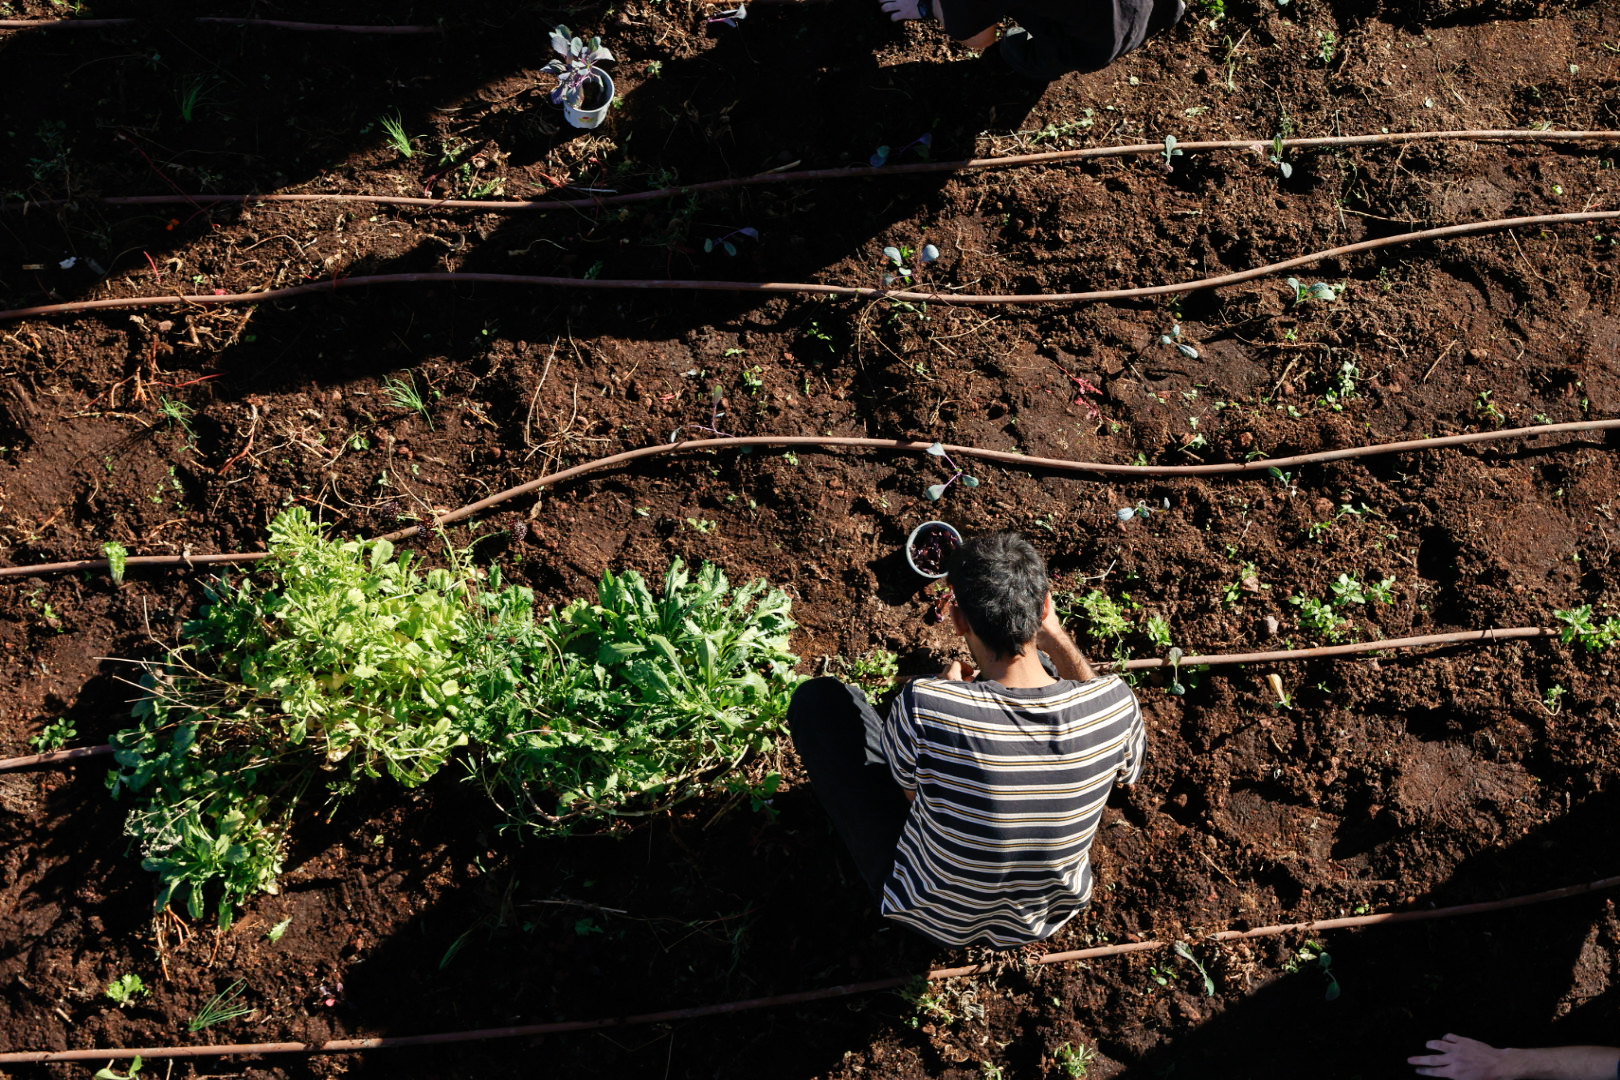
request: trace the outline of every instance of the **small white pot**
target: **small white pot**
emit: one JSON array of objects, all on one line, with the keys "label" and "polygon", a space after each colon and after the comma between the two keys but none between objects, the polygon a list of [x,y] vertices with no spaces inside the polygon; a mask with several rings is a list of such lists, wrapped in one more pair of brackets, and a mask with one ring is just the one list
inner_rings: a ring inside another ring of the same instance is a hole
[{"label": "small white pot", "polygon": [[616,88],[611,76],[601,71],[596,78],[597,85],[603,94],[600,106],[590,109],[576,108],[572,103],[564,102],[564,114],[568,124],[581,129],[593,129],[602,123],[615,98]]},{"label": "small white pot", "polygon": [[930,520],[921,523],[913,529],[907,539],[905,551],[907,562],[913,571],[925,578],[938,579],[946,576],[945,571],[935,572],[927,571],[918,566],[913,555],[913,549],[919,539],[927,532],[939,531],[951,537],[953,547],[960,547],[962,543],[962,536],[954,527],[942,521]]}]

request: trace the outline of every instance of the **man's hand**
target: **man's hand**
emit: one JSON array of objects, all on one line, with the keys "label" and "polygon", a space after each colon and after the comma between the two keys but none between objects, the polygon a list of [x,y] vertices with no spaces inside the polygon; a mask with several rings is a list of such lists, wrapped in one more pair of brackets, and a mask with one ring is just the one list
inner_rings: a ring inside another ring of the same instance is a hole
[{"label": "man's hand", "polygon": [[978,672],[965,668],[961,661],[953,660],[947,667],[940,672],[939,677],[949,681],[972,682]]},{"label": "man's hand", "polygon": [[1419,1075],[1446,1078],[1450,1080],[1607,1080],[1615,1076],[1620,1057],[1620,1049],[1594,1046],[1572,1046],[1536,1049],[1495,1048],[1478,1040],[1447,1034],[1443,1038],[1427,1042],[1426,1046],[1437,1054],[1411,1056],[1408,1060]]},{"label": "man's hand", "polygon": [[1453,1080],[1509,1080],[1508,1074],[1503,1071],[1503,1051],[1473,1039],[1447,1034],[1444,1038],[1428,1041],[1425,1046],[1439,1053],[1409,1057],[1408,1063],[1415,1066],[1419,1075],[1443,1077]]},{"label": "man's hand", "polygon": [[959,39],[960,43],[969,49],[981,53],[998,39],[999,25],[993,25],[981,31],[966,38]]},{"label": "man's hand", "polygon": [[1082,682],[1097,678],[1096,673],[1062,625],[1048,594],[1044,617],[1036,637],[1036,645],[1049,654],[1060,676],[1066,679]]}]

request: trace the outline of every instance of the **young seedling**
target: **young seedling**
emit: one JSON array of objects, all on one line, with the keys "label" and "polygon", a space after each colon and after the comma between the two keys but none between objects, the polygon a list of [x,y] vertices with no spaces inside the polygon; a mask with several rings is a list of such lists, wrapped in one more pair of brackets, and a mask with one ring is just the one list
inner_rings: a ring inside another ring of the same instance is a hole
[{"label": "young seedling", "polygon": [[177,84],[175,94],[176,100],[182,120],[190,124],[196,117],[202,107],[212,102],[214,89],[217,85],[217,81],[208,76],[194,75],[181,78]]},{"label": "young seedling", "polygon": [[1338,299],[1345,286],[1341,285],[1337,286],[1324,282],[1311,283],[1307,286],[1294,277],[1288,277],[1285,282],[1292,292],[1292,305],[1299,307],[1312,300],[1332,303]]},{"label": "young seedling", "polygon": [[1269,161],[1277,166],[1280,174],[1284,180],[1291,178],[1293,166],[1284,159],[1284,148],[1282,136],[1278,135],[1272,140],[1272,151],[1269,157]]},{"label": "young seedling", "polygon": [[121,1008],[126,1007],[149,992],[139,974],[127,973],[112,980],[105,989],[104,994]]},{"label": "young seedling", "polygon": [[426,401],[416,384],[413,372],[406,371],[406,379],[387,378],[382,385],[383,396],[392,407],[419,413],[427,422],[430,430],[435,430]]},{"label": "young seedling", "polygon": [[1173,159],[1183,155],[1183,151],[1177,147],[1177,138],[1172,135],[1167,135],[1164,140],[1163,148],[1160,153],[1164,160],[1163,169],[1165,174],[1172,174],[1175,170]]},{"label": "young seedling", "polygon": [[[38,753],[46,753],[64,749],[77,735],[75,723],[67,718],[60,718],[44,727],[40,734],[30,737],[28,741]],[[127,976],[139,982],[138,976]],[[112,996],[111,985],[107,993]]]},{"label": "young seedling", "polygon": [[1078,1047],[1066,1043],[1054,1052],[1054,1057],[1058,1065],[1066,1075],[1074,1080],[1084,1080],[1088,1073],[1089,1067],[1094,1058],[1094,1052],[1082,1043]]},{"label": "young seedling", "polygon": [[132,1060],[126,1073],[119,1073],[112,1068],[112,1063],[94,1073],[94,1080],[133,1080],[141,1072],[143,1061],[142,1057],[135,1055]]},{"label": "young seedling", "polygon": [[1285,969],[1289,974],[1312,967],[1320,971],[1327,981],[1324,999],[1330,1002],[1338,999],[1341,994],[1341,987],[1331,968],[1331,957],[1320,944],[1314,941],[1309,941],[1297,952],[1294,960],[1289,962]]},{"label": "young seedling", "polygon": [[1149,639],[1156,647],[1166,649],[1170,648],[1172,643],[1171,628],[1167,619],[1159,616],[1151,616],[1145,621],[1144,629]]},{"label": "young seedling", "polygon": [[587,42],[572,33],[566,25],[558,25],[551,34],[551,46],[560,55],[542,67],[541,72],[558,77],[558,84],[549,97],[552,103],[559,105],[567,104],[576,109],[584,110],[587,91],[591,86],[605,86],[606,73],[598,66],[600,62],[614,60],[612,52],[601,45],[600,38],[594,36]]},{"label": "young seedling", "polygon": [[1203,964],[1196,957],[1189,946],[1183,942],[1178,941],[1173,944],[1173,950],[1175,954],[1193,965],[1202,979],[1205,992],[1207,997],[1213,997],[1216,993],[1216,985]]},{"label": "young seedling", "polygon": [[1146,519],[1153,513],[1162,510],[1168,510],[1171,504],[1167,497],[1162,500],[1160,508],[1149,506],[1145,500],[1141,500],[1134,507],[1124,507],[1115,511],[1116,519],[1122,523],[1127,523],[1139,517]]},{"label": "young seedling", "polygon": [[1620,619],[1611,616],[1600,624],[1596,622],[1592,605],[1584,605],[1573,609],[1554,612],[1555,618],[1566,624],[1559,638],[1565,643],[1577,641],[1589,652],[1598,652],[1606,650],[1620,640]]},{"label": "young seedling", "polygon": [[931,501],[939,501],[949,487],[959,479],[967,487],[979,487],[980,481],[960,468],[948,454],[941,443],[937,442],[927,448],[927,454],[944,459],[955,472],[945,483],[932,485],[925,489],[925,497]]},{"label": "young seedling", "polygon": [[1161,336],[1160,343],[1169,346],[1173,345],[1181,355],[1193,360],[1199,359],[1200,354],[1198,349],[1181,341],[1183,334],[1181,324],[1173,323],[1169,332]]},{"label": "young seedling", "polygon": [[282,938],[290,926],[293,920],[292,916],[288,916],[270,928],[265,935],[266,939],[272,944],[278,943]]},{"label": "young seedling", "polygon": [[729,256],[737,255],[737,248],[730,238],[740,236],[744,236],[758,240],[758,231],[751,227],[744,227],[732,231],[717,238],[709,238],[704,240],[704,252],[709,253],[719,249]]},{"label": "young seedling", "polygon": [[397,112],[390,115],[385,115],[379,119],[379,125],[395,150],[404,158],[414,157],[413,140],[404,127],[401,114]]},{"label": "young seedling", "polygon": [[1560,685],[1555,684],[1544,693],[1542,701],[1543,706],[1549,715],[1557,715],[1561,709],[1561,699],[1567,692],[1565,688]]},{"label": "young seedling", "polygon": [[254,1011],[252,1007],[238,1003],[246,980],[239,979],[230,986],[212,997],[188,1024],[188,1030],[193,1033],[203,1030],[209,1027],[248,1015]]},{"label": "young seedling", "polygon": [[1266,680],[1268,685],[1277,697],[1276,705],[1281,708],[1288,709],[1293,709],[1292,696],[1286,692],[1280,675],[1276,673],[1267,673]]},{"label": "young seedling", "polygon": [[917,157],[927,161],[931,153],[932,133],[926,133],[893,151],[888,145],[879,146],[869,159],[870,166],[881,167],[909,151],[914,151]]},{"label": "young seedling", "polygon": [[720,386],[716,385],[711,389],[711,421],[709,425],[690,423],[681,426],[671,433],[670,442],[680,442],[687,431],[694,430],[708,433],[718,438],[731,438],[736,436],[718,429],[718,421],[726,415],[726,407],[729,403]]},{"label": "young seedling", "polygon": [[739,3],[736,8],[720,12],[706,19],[705,24],[711,24],[718,23],[735,28],[739,22],[747,17],[747,3]]},{"label": "young seedling", "polygon": [[109,565],[109,571],[115,586],[122,584],[126,567],[128,553],[126,548],[118,542],[110,541],[102,545],[102,552]]}]

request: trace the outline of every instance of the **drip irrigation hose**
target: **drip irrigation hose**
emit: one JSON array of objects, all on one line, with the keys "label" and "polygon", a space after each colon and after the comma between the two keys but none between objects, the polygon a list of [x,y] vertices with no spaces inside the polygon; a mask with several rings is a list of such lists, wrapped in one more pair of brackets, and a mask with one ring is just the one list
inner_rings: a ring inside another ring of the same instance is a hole
[{"label": "drip irrigation hose", "polygon": [[[898,976],[807,991],[619,1017],[532,1024],[420,1035],[329,1040],[321,1043],[283,1042],[142,1048],[115,1048],[50,1051],[17,1051],[0,1053],[0,1064],[27,1064],[141,1057],[145,1060],[294,1053],[319,1054],[515,1038],[690,1020],[902,988],[917,976]],[[1583,884],[1498,900],[1425,910],[1382,913],[1217,932],[1200,940],[1211,942],[1267,937],[1292,932],[1314,933],[1326,930],[1432,920],[1518,908],[1592,893],[1620,885],[1620,877],[1610,877]],[[1033,964],[1046,965],[1163,949],[1177,944],[1171,941],[1152,940],[1049,953],[1034,959]],[[994,962],[931,970],[924,976],[931,982],[993,973],[1004,965]]]},{"label": "drip irrigation hose", "polygon": [[[771,171],[642,192],[556,200],[474,200],[356,194],[307,193],[247,194],[169,194],[29,200],[0,203],[0,211],[93,203],[112,206],[330,201],[498,212],[603,208],[757,185],[803,183],[815,181],[981,171],[1163,153],[1163,142],[1120,145],[987,158],[789,171]],[[1282,139],[1283,149],[1305,150],[1352,146],[1454,140],[1513,142],[1620,141],[1620,130],[1577,130],[1477,129]],[[1276,152],[1273,140],[1246,139],[1178,142],[1177,148],[1186,151],[1240,150],[1265,155]]]},{"label": "drip irrigation hose", "polygon": [[[1097,666],[1111,669],[1138,670],[1171,666],[1185,668],[1293,661],[1436,645],[1485,643],[1519,639],[1561,636],[1562,631],[1538,627],[1509,627],[1444,633],[1303,649],[1248,653],[1201,655],[1185,655],[1174,663],[1162,658],[1099,662]],[[0,771],[69,764],[80,759],[111,754],[115,748],[109,744],[0,759]]]},{"label": "drip irrigation hose", "polygon": [[[1515,438],[1620,428],[1620,418],[1530,426],[1425,439],[1408,440],[1250,461],[1184,466],[1138,466],[1040,457],[954,444],[941,444],[948,452],[1019,467],[1131,477],[1186,476],[1264,472],[1271,469],[1401,452],[1435,449]],[[621,465],[637,459],[676,452],[758,446],[818,448],[839,447],[926,453],[933,443],[853,437],[780,436],[770,435],[682,441],[639,448],[584,463],[516,486],[432,519],[431,526],[450,524],[511,499],[593,472]],[[126,567],[182,567],[258,561],[268,556],[267,551],[202,555],[130,556],[125,558]],[[109,562],[101,558],[0,568],[0,578],[107,569]],[[385,534],[382,538],[393,542],[420,532],[420,524]]]},{"label": "drip irrigation hose", "polygon": [[195,17],[191,18],[121,18],[34,20],[0,20],[0,30],[99,29],[120,26],[139,25],[168,26],[178,23],[233,25],[314,32],[408,35],[443,33],[443,27],[415,25],[349,25],[232,17]]},{"label": "drip irrigation hose", "polygon": [[1232,285],[1332,258],[1423,241],[1519,227],[1600,221],[1620,218],[1620,210],[1538,215],[1455,224],[1342,245],[1255,268],[1178,283],[1133,288],[1045,294],[977,294],[899,290],[868,286],[849,286],[815,283],[749,282],[671,279],[598,279],[471,272],[437,272],[337,277],[327,282],[236,294],[139,296],[63,303],[0,311],[0,322],[21,318],[83,311],[188,304],[211,306],[263,302],[356,287],[416,283],[482,283],[595,290],[688,291],[829,295],[878,300],[974,305],[1104,302],[1188,293]]}]

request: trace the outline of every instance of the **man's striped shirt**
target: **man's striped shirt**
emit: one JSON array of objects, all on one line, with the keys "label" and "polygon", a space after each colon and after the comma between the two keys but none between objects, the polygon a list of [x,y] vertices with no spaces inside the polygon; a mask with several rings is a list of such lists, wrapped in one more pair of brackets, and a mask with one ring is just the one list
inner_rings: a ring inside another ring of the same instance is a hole
[{"label": "man's striped shirt", "polygon": [[993,682],[958,682],[935,678],[914,680],[896,698],[884,727],[883,752],[898,785],[917,794],[897,847],[895,866],[885,886],[881,912],[945,943],[1014,946],[1046,938],[1089,903],[1092,881],[1088,853],[1114,782],[1135,783],[1141,772],[1146,737],[1140,710],[1131,688],[1115,675],[1080,683],[1063,679],[1041,688],[1007,688]]}]

